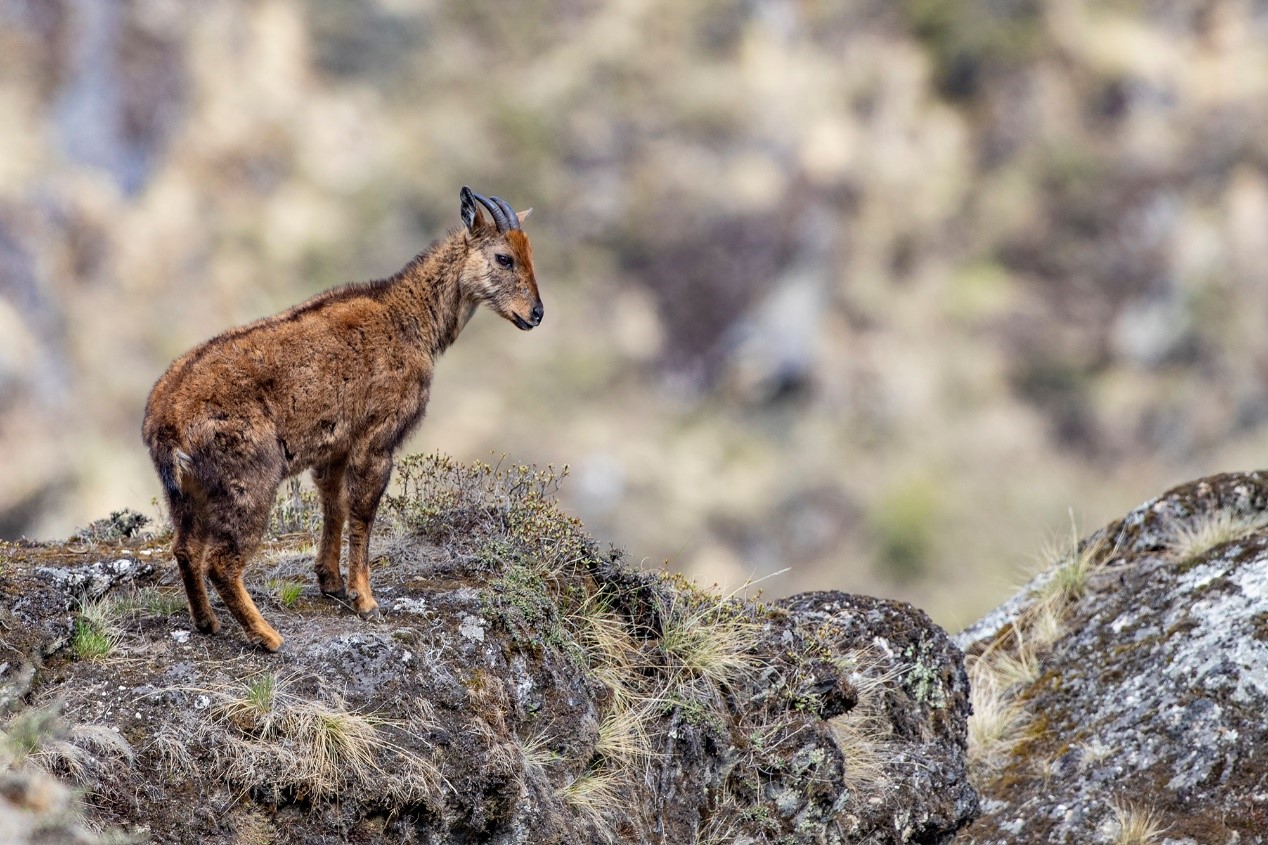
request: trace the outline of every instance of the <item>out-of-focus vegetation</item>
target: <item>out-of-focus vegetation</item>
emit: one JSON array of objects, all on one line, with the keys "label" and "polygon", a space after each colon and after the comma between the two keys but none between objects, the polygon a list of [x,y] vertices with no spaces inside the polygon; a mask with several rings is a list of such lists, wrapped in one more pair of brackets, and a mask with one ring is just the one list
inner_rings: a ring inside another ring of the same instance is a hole
[{"label": "out-of-focus vegetation", "polygon": [[1268,438],[1268,332],[1268,15],[1248,0],[1142,3],[1063,0],[684,3],[655,0],[493,2],[233,0],[189,8],[175,0],[11,0],[0,12],[0,535],[59,535],[123,506],[145,509],[158,489],[137,433],[146,392],[171,357],[207,337],[336,283],[389,275],[456,220],[462,183],[526,207],[548,318],[527,336],[484,314],[441,364],[427,421],[408,449],[572,465],[564,496],[593,532],[645,557],[733,583],[791,566],[770,590],[831,586],[909,598],[955,627],[1009,592],[1038,532],[1063,523],[1069,506],[1091,527],[1170,483],[1221,469],[1258,465]]}]

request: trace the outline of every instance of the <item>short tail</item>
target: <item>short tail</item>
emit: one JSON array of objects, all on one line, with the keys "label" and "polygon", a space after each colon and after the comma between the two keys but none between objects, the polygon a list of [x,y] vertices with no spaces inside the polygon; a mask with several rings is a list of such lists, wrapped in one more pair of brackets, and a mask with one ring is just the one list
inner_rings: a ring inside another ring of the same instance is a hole
[{"label": "short tail", "polygon": [[178,449],[171,451],[170,459],[160,464],[156,462],[160,479],[163,486],[169,497],[175,497],[183,494],[183,482],[190,476],[192,469],[192,459],[190,455]]},{"label": "short tail", "polygon": [[170,439],[160,436],[147,438],[149,449],[161,483],[169,500],[174,500],[184,495],[187,483],[192,477],[192,458],[188,453],[173,445]]}]

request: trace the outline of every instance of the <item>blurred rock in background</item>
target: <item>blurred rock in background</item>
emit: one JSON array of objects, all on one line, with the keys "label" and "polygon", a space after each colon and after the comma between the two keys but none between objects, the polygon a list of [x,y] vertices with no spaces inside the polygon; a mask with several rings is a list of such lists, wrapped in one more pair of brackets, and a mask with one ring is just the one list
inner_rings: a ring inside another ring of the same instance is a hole
[{"label": "blurred rock in background", "polygon": [[444,360],[426,422],[408,448],[574,466],[568,501],[593,530],[641,557],[732,584],[792,566],[769,591],[832,587],[914,600],[951,628],[972,620],[1020,582],[1034,534],[1059,529],[1070,507],[1089,531],[1157,488],[1219,470],[1260,466],[1268,435],[1268,11],[1254,0],[1141,4],[857,0],[849,3],[536,0],[524,2],[225,0],[190,11],[176,0],[10,0],[0,15],[0,533],[55,537],[121,507],[147,508],[158,488],[137,433],[146,392],[174,355],[230,326],[270,313],[337,282],[388,276],[457,220],[457,190],[463,183],[537,210],[529,223],[549,318],[542,331],[520,336],[486,314]]}]

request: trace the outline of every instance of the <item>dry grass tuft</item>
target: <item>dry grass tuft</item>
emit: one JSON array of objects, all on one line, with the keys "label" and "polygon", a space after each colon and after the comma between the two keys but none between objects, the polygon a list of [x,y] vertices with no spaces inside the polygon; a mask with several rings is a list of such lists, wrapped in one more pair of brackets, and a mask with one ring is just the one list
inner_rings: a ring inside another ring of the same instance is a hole
[{"label": "dry grass tuft", "polygon": [[132,753],[126,742],[111,730],[99,725],[81,726],[66,733],[54,709],[34,708],[17,714],[0,728],[0,776],[6,813],[0,836],[29,834],[32,842],[71,842],[83,845],[116,845],[138,841],[138,837],[115,831],[94,830],[81,819],[81,810],[72,791],[52,774],[54,769],[82,776],[86,780],[89,774],[103,774],[106,766],[121,759],[132,760]]},{"label": "dry grass tuft", "polygon": [[561,754],[550,747],[550,737],[543,732],[525,740],[517,739],[519,754],[525,771],[545,772],[547,768],[563,759]]},{"label": "dry grass tuft", "polygon": [[1018,627],[1025,631],[1025,640],[1028,648],[1037,653],[1044,651],[1058,641],[1065,632],[1066,608],[1050,602],[1041,602],[1030,608],[1018,622]]},{"label": "dry grass tuft", "polygon": [[96,777],[111,770],[120,763],[131,763],[135,756],[129,743],[121,734],[106,725],[74,725],[65,738],[50,738],[31,754],[31,760],[53,774],[64,774],[79,785],[86,786]]},{"label": "dry grass tuft", "polygon": [[710,816],[708,822],[698,831],[697,842],[701,845],[734,845],[739,842],[748,841],[743,839],[743,823],[742,810],[729,796]]},{"label": "dry grass tuft", "polygon": [[1027,714],[1011,690],[994,671],[990,659],[976,658],[970,661],[968,667],[972,712],[968,721],[968,759],[971,775],[978,784],[986,777],[998,770],[1022,736],[1021,730],[1026,724]]},{"label": "dry grass tuft", "polygon": [[580,816],[590,822],[593,827],[608,842],[615,841],[610,819],[612,815],[626,812],[628,787],[619,772],[604,768],[587,770],[564,786],[555,793]]},{"label": "dry grass tuft", "polygon": [[843,781],[846,787],[856,794],[873,792],[886,784],[893,757],[890,743],[892,724],[885,707],[884,690],[906,672],[908,667],[900,664],[881,669],[888,661],[880,654],[870,649],[863,649],[843,656],[840,663],[858,694],[858,702],[852,710],[828,720],[832,736],[842,754],[844,770]]},{"label": "dry grass tuft", "polygon": [[0,755],[11,765],[23,764],[45,744],[57,736],[58,716],[54,709],[44,708],[33,708],[17,713],[0,731]]},{"label": "dry grass tuft", "polygon": [[1038,603],[1060,608],[1082,598],[1085,594],[1089,577],[1103,562],[1106,550],[1104,537],[1081,543],[1078,525],[1071,514],[1071,534],[1066,542],[1052,545],[1043,553],[1041,559],[1047,562],[1046,569],[1051,571],[1051,575],[1037,590]]},{"label": "dry grass tuft", "polygon": [[1196,514],[1187,520],[1177,523],[1173,528],[1167,544],[1169,553],[1177,562],[1184,563],[1195,561],[1218,546],[1245,539],[1268,528],[1268,512],[1244,513],[1224,509]]},{"label": "dry grass tuft", "polygon": [[595,750],[617,768],[631,768],[651,757],[651,744],[648,732],[648,726],[655,716],[653,702],[626,702],[616,699],[613,706],[600,722]]},{"label": "dry grass tuft", "polygon": [[1168,828],[1161,825],[1161,820],[1152,809],[1145,808],[1121,798],[1116,798],[1111,805],[1115,818],[1115,832],[1114,845],[1152,845],[1161,841]]},{"label": "dry grass tuft", "polygon": [[752,619],[744,605],[731,597],[694,588],[675,590],[658,598],[658,609],[661,622],[661,649],[690,675],[707,679],[719,685],[729,685],[750,675],[756,667],[754,651],[761,638],[761,626]]},{"label": "dry grass tuft", "polygon": [[642,670],[647,664],[647,657],[627,622],[609,608],[599,594],[590,596],[574,610],[565,613],[562,618],[581,650],[586,665],[592,675],[607,686],[617,706],[628,706],[641,697],[647,680]]},{"label": "dry grass tuft", "polygon": [[[295,679],[284,679],[265,673],[235,685],[197,691],[213,698],[201,736],[223,778],[246,791],[263,794],[275,801],[288,794],[303,799],[335,798],[353,788],[388,796],[397,804],[415,804],[433,796],[443,781],[435,764],[391,742],[387,732],[394,724],[348,710],[338,698],[324,702],[290,692]],[[189,757],[167,743],[160,750],[174,768],[186,765]]]},{"label": "dry grass tuft", "polygon": [[998,687],[1005,690],[1034,682],[1039,676],[1039,647],[1026,636],[1024,627],[1017,625],[1012,628],[1009,635],[998,640],[977,659],[983,670],[989,672]]}]

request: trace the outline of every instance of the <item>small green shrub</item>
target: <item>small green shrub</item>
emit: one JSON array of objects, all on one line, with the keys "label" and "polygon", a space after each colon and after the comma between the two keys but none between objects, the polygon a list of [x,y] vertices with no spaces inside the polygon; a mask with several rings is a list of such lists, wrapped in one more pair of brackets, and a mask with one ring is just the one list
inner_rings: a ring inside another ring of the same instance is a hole
[{"label": "small green shrub", "polygon": [[483,558],[512,556],[532,561],[534,566],[552,571],[571,569],[597,556],[597,548],[578,520],[562,512],[553,498],[568,470],[542,469],[527,465],[506,465],[503,459],[494,465],[477,461],[468,466],[440,453],[408,456],[397,463],[396,492],[384,498],[385,511],[400,527],[417,532],[434,541],[479,554]]}]

